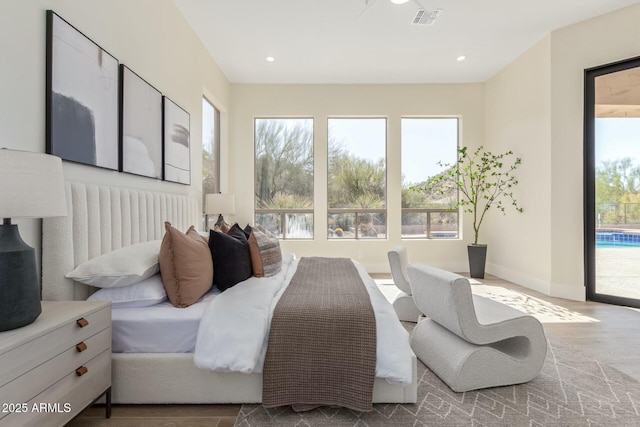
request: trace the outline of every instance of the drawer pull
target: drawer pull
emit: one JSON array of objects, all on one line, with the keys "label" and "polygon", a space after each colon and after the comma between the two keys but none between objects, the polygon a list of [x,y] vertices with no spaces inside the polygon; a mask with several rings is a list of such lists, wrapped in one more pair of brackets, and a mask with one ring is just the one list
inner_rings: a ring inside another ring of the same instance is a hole
[{"label": "drawer pull", "polygon": [[84,366],[82,366],[77,369],[76,370],[76,375],[80,377],[88,372],[88,368]]},{"label": "drawer pull", "polygon": [[87,348],[87,344],[83,342],[80,342],[80,343],[76,345],[76,348],[77,352],[82,352],[86,350]]},{"label": "drawer pull", "polygon": [[85,318],[81,318],[76,321],[76,322],[78,326],[82,328],[85,327],[89,325],[89,323]]}]

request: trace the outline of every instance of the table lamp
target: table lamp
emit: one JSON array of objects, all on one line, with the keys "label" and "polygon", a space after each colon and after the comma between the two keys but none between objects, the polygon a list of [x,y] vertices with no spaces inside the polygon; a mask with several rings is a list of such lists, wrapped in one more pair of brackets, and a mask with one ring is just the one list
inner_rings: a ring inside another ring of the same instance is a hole
[{"label": "table lamp", "polygon": [[206,194],[205,213],[206,215],[218,213],[219,216],[215,226],[220,226],[225,223],[223,214],[227,214],[231,215],[235,214],[235,199],[233,194],[224,193],[212,193]]},{"label": "table lamp", "polygon": [[15,329],[32,323],[41,313],[40,294],[40,283],[36,266],[35,250],[24,242],[19,233],[17,225],[11,223],[11,218],[38,218],[60,216],[66,216],[67,211],[61,158],[45,154],[13,150],[2,148],[0,152],[0,218],[4,218],[0,230],[0,331]]}]

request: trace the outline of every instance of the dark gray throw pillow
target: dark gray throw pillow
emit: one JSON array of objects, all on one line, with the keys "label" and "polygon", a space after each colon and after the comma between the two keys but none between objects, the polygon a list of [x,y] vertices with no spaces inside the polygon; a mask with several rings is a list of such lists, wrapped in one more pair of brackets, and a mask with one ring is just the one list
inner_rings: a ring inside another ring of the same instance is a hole
[{"label": "dark gray throw pillow", "polygon": [[214,272],[213,284],[223,291],[252,276],[252,272],[251,261],[247,239],[242,229],[236,224],[229,230],[227,234],[212,230],[210,231],[209,244],[213,262]]}]

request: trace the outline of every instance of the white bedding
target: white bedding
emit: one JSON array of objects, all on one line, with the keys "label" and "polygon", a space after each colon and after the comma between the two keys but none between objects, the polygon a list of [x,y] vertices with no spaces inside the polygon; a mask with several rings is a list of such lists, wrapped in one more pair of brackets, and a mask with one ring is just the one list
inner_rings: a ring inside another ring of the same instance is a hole
[{"label": "white bedding", "polygon": [[168,301],[148,307],[132,308],[113,308],[112,313],[112,352],[117,353],[192,353],[195,348],[198,327],[204,311],[209,304],[220,292],[217,288],[214,288],[198,302],[186,308],[176,308]]},{"label": "white bedding", "polygon": [[[263,367],[272,313],[280,297],[288,285],[297,267],[298,261],[290,254],[283,254],[283,266],[281,272],[270,278],[251,278],[225,291],[212,300],[206,309],[200,324],[194,356],[194,363],[200,368],[219,371],[252,372],[261,373]],[[369,293],[376,318],[377,344],[376,377],[384,378],[391,384],[403,386],[411,385],[412,377],[412,352],[407,331],[402,327],[391,305],[382,294],[373,280],[359,263],[354,262]]]}]

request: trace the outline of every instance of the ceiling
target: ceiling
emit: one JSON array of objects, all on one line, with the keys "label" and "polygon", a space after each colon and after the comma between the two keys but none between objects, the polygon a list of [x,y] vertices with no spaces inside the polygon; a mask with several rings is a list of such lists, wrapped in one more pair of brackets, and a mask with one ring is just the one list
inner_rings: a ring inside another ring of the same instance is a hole
[{"label": "ceiling", "polygon": [[[517,0],[411,0],[402,6],[384,0],[174,0],[179,8],[230,81],[234,83],[445,83],[484,82],[553,30],[639,2],[635,0],[540,0],[533,2]],[[429,12],[440,7],[443,11],[434,25],[409,25],[420,5]],[[468,58],[460,62],[455,59],[463,54]],[[266,62],[266,56],[273,56],[276,61]]]},{"label": "ceiling", "polygon": [[611,118],[640,117],[640,69],[633,68],[612,73],[602,75],[595,78],[595,114],[597,118]]}]

